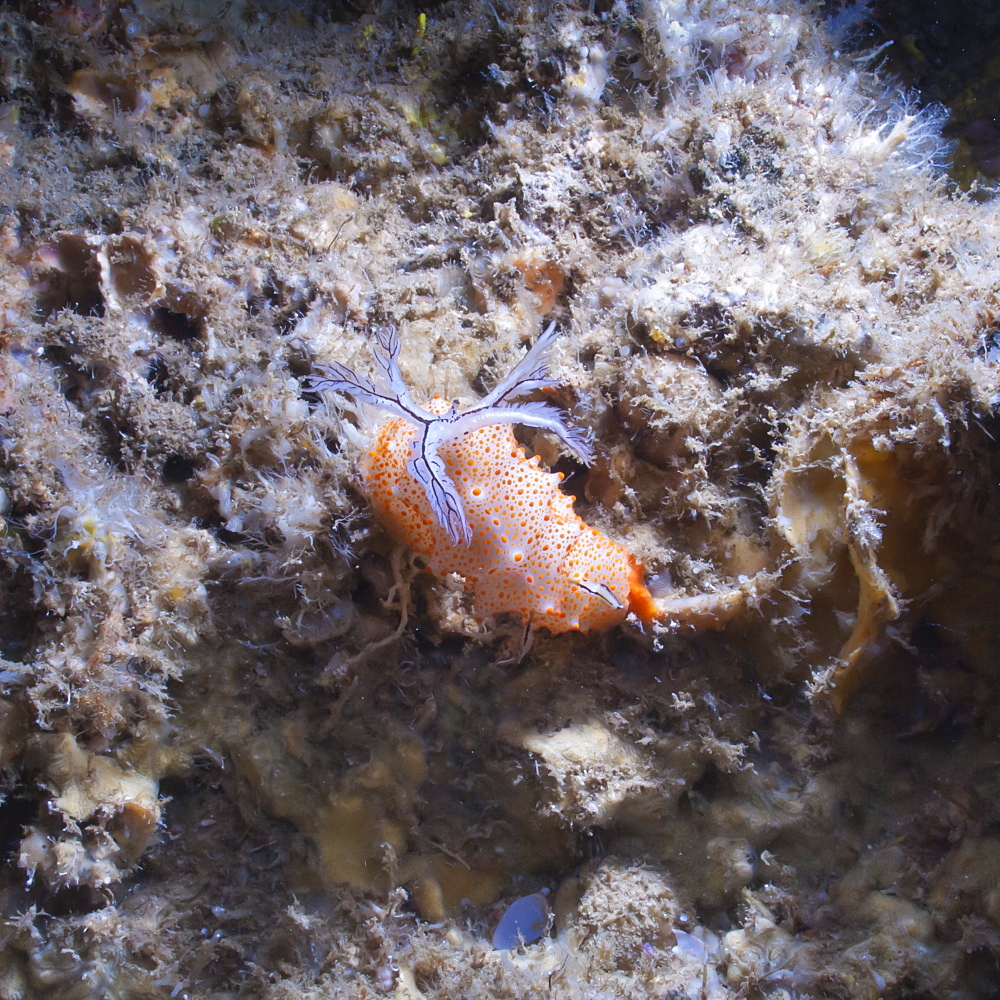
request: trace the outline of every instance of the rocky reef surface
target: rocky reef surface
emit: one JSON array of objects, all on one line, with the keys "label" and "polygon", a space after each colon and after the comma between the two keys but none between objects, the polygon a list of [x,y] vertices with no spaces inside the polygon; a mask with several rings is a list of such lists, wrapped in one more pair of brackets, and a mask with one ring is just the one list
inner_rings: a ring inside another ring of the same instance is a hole
[{"label": "rocky reef surface", "polygon": [[[406,5],[51,0],[0,9],[0,999],[396,997],[991,998],[1000,975],[1000,802],[996,759],[1000,612],[1000,201],[950,182],[941,116],[878,75],[876,59],[851,48],[852,14],[778,0],[602,0],[581,4],[494,0]],[[305,376],[333,360],[370,372],[373,327],[397,326],[404,375],[416,399],[482,397],[551,321],[559,326],[548,401],[594,437],[595,461],[585,468],[542,431],[525,431],[521,443],[564,477],[579,514],[636,555],[665,619],[602,633],[533,634],[503,615],[478,623],[460,577],[436,578],[371,517],[357,470],[376,417],[311,391]]]}]

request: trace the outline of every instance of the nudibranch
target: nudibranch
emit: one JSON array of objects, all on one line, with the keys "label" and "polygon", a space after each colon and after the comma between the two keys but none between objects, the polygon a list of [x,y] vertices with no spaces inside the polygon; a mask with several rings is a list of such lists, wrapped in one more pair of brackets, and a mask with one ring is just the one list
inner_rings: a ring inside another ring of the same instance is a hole
[{"label": "nudibranch", "polygon": [[608,629],[622,621],[630,611],[647,623],[658,614],[635,560],[626,549],[583,521],[573,510],[573,499],[558,488],[563,475],[545,471],[519,447],[511,429],[515,423],[551,431],[573,455],[589,466],[592,454],[588,436],[566,424],[559,410],[545,402],[514,402],[519,396],[555,384],[546,374],[548,357],[557,334],[554,323],[487,396],[463,410],[436,397],[423,407],[413,402],[398,366],[399,342],[392,328],[377,329],[377,383],[335,362],[311,381],[315,389],[342,392],[392,415],[379,429],[360,467],[366,493],[378,518],[394,537],[413,548],[436,575],[459,573],[474,594],[477,617],[512,611],[531,629],[545,628],[554,633]]}]

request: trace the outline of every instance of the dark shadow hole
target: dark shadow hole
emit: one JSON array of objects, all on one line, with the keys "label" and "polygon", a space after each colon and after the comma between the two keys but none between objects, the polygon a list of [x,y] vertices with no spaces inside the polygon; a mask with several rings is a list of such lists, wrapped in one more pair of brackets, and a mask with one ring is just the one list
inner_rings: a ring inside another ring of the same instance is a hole
[{"label": "dark shadow hole", "polygon": [[196,467],[192,460],[180,455],[175,454],[167,457],[163,464],[161,473],[164,483],[168,484],[184,482],[193,476]]},{"label": "dark shadow hole", "polygon": [[105,898],[99,890],[90,886],[82,885],[59,887],[52,895],[45,897],[44,908],[47,913],[53,917],[66,917],[81,916],[103,908],[106,904]]},{"label": "dark shadow hole", "polygon": [[0,590],[0,599],[4,606],[4,612],[0,617],[0,656],[11,663],[23,663],[30,648],[31,638],[36,626],[38,614],[33,593],[34,583],[30,572],[26,567],[18,566],[12,571],[5,567],[6,578]]},{"label": "dark shadow hole", "polygon": [[24,828],[31,824],[37,816],[38,803],[35,797],[30,795],[26,787],[19,785],[6,796],[0,809],[0,861],[12,861],[24,835]]},{"label": "dark shadow hole", "polygon": [[183,313],[173,311],[163,307],[159,307],[154,310],[150,320],[152,328],[162,334],[182,342],[187,342],[199,338],[202,333],[202,325],[200,320],[190,317]]},{"label": "dark shadow hole", "polygon": [[695,781],[691,787],[692,791],[706,799],[711,799],[718,793],[720,785],[720,775],[718,770],[714,765],[709,764],[700,778]]},{"label": "dark shadow hole", "polygon": [[977,1000],[1000,1000],[1000,962],[992,950],[984,947],[970,951],[962,961],[959,981],[963,983],[965,996]]},{"label": "dark shadow hole", "polygon": [[100,270],[91,248],[79,239],[68,238],[58,242],[59,265],[45,273],[44,280],[39,286],[37,301],[41,311],[46,317],[67,307],[84,316],[104,316],[105,308],[100,282]]},{"label": "dark shadow hole", "polygon": [[156,395],[160,396],[169,391],[169,369],[165,360],[158,355],[154,355],[150,360],[145,376],[146,380],[153,388]]}]

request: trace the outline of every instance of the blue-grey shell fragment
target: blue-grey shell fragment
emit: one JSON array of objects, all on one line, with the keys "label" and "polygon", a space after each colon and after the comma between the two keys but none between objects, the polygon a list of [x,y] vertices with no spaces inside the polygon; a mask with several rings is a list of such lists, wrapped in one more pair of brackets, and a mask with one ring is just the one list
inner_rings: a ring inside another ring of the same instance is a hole
[{"label": "blue-grey shell fragment", "polygon": [[534,893],[515,900],[504,913],[493,935],[492,944],[495,950],[510,950],[522,944],[530,944],[540,939],[544,934],[548,925],[549,908],[547,898],[541,893]]}]

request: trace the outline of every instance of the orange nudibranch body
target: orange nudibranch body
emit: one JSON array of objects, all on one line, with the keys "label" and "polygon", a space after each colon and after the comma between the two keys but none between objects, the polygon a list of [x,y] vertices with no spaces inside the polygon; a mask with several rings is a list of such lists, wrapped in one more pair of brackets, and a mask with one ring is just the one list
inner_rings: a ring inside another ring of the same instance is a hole
[{"label": "orange nudibranch body", "polygon": [[[383,422],[361,468],[367,494],[379,519],[395,537],[421,554],[434,574],[458,573],[474,593],[476,613],[482,617],[501,612],[515,612],[530,628],[545,628],[554,633],[608,629],[622,621],[630,610],[648,624],[657,612],[634,559],[624,548],[581,520],[558,486],[561,476],[540,469],[538,458],[527,459],[508,425],[485,426],[468,432],[440,446],[440,456],[459,495],[471,533],[471,544],[453,540],[433,511],[425,489],[408,468],[416,428],[402,417]],[[425,407],[430,413],[444,413],[448,405],[436,398]]]}]

